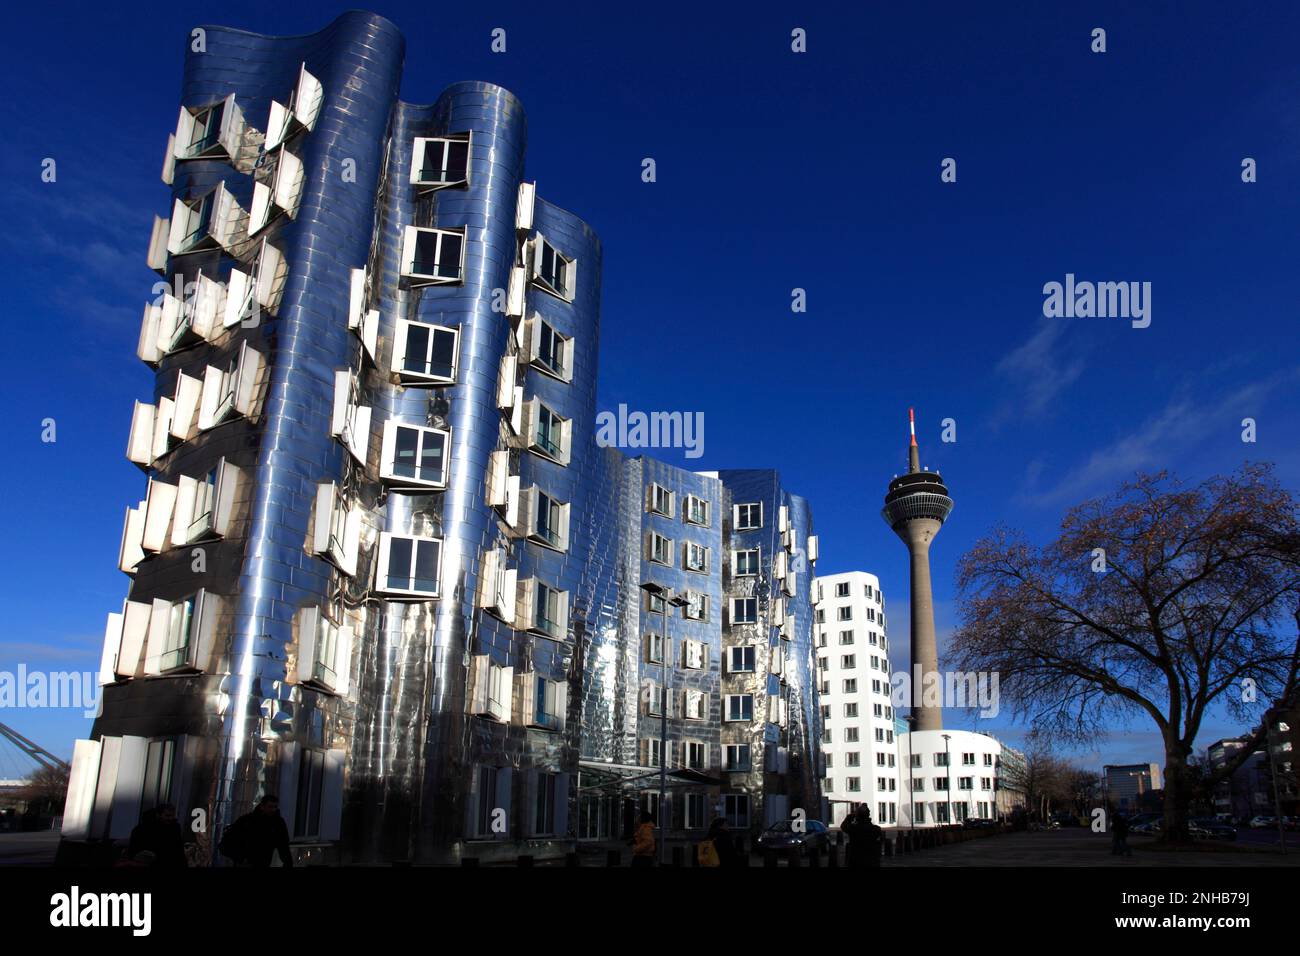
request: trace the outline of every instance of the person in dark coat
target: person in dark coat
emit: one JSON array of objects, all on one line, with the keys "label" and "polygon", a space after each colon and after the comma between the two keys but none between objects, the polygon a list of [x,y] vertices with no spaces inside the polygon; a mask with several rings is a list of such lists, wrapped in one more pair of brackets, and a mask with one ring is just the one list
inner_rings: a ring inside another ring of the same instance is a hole
[{"label": "person in dark coat", "polygon": [[881,848],[884,832],[872,821],[869,808],[863,803],[841,823],[840,828],[849,838],[849,843],[846,853],[846,865],[855,867],[870,866],[879,867],[881,863]]},{"label": "person in dark coat", "polygon": [[734,837],[727,824],[725,818],[717,817],[710,826],[707,839],[713,842],[715,851],[719,858],[720,866],[724,868],[745,865],[740,854],[736,849]]},{"label": "person in dark coat", "polygon": [[1112,832],[1112,855],[1131,856],[1133,852],[1127,843],[1127,839],[1130,827],[1126,818],[1122,815],[1115,813],[1112,818],[1111,828]]},{"label": "person in dark coat", "polygon": [[278,852],[282,864],[287,867],[293,867],[293,860],[289,850],[289,836],[287,826],[279,811],[279,802],[277,796],[269,795],[263,798],[252,812],[237,819],[226,831],[219,846],[220,852],[234,861],[237,866],[269,867],[274,853]]},{"label": "person in dark coat", "polygon": [[163,804],[144,813],[140,823],[131,831],[126,858],[134,861],[140,859],[139,853],[151,854],[149,866],[172,868],[189,866],[185,850],[185,836],[177,819],[176,808],[171,804]]}]

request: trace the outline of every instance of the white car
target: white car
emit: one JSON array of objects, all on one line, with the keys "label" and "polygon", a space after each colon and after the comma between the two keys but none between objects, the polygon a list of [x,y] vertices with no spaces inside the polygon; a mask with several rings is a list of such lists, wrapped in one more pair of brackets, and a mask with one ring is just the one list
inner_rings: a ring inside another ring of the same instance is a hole
[{"label": "white car", "polygon": [[1277,823],[1276,817],[1268,815],[1257,815],[1250,820],[1248,826],[1252,829],[1260,829],[1276,827]]}]

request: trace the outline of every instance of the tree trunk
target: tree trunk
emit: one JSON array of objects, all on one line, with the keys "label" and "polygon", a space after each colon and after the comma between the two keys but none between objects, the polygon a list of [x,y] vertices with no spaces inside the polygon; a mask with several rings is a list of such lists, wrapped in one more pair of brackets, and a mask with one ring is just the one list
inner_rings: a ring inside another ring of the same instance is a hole
[{"label": "tree trunk", "polygon": [[1192,842],[1188,830],[1189,809],[1193,786],[1187,763],[1189,751],[1180,741],[1166,741],[1163,837],[1164,842],[1183,844]]}]

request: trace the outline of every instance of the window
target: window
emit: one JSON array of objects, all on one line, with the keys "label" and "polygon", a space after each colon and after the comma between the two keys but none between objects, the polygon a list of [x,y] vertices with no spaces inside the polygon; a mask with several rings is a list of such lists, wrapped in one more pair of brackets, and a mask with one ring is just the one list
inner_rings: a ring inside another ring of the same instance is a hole
[{"label": "window", "polygon": [[750,798],[748,794],[725,794],[723,798],[724,806],[724,813],[728,827],[734,831],[741,831],[749,828],[750,812]]},{"label": "window", "polygon": [[981,777],[981,790],[987,791],[992,789],[991,784],[991,777]]},{"label": "window", "polygon": [[688,523],[703,526],[710,526],[709,500],[693,495],[687,495],[684,504],[684,520]]},{"label": "window", "polygon": [[924,778],[918,777],[912,777],[912,788],[913,792],[924,792]]},{"label": "window", "polygon": [[948,803],[938,803],[934,806],[936,822],[943,823],[949,822]]},{"label": "window", "polygon": [[827,704],[823,704],[821,707],[821,716],[824,721],[831,719],[831,707]]},{"label": "window", "polygon": [[825,657],[820,657],[818,660],[818,666],[819,670],[824,670],[828,669],[829,665],[829,659]]},{"label": "window", "polygon": [[205,107],[181,107],[172,147],[172,156],[177,160],[219,156],[224,156],[234,159],[238,157],[244,126],[242,112],[236,104],[232,93],[222,101]]},{"label": "window", "polygon": [[835,597],[848,597],[850,592],[850,587],[849,583],[845,582],[843,583],[837,583],[835,587]]},{"label": "window", "polygon": [[681,667],[689,669],[704,669],[707,664],[707,648],[704,643],[696,640],[684,639],[681,643]]},{"label": "window", "polygon": [[442,539],[431,537],[399,535],[384,532],[380,534],[377,590],[385,593],[426,597],[437,597],[439,593],[439,579]]},{"label": "window", "polygon": [[359,545],[362,515],[360,509],[348,509],[333,482],[318,484],[315,509],[312,522],[312,531],[310,539],[312,551],[328,560],[344,573],[350,576],[355,574]]},{"label": "window", "polygon": [[529,579],[525,584],[525,593],[531,592],[532,598],[531,607],[528,608],[529,630],[555,640],[563,640],[567,637],[568,627],[568,597],[566,592],[555,589],[535,579]]},{"label": "window", "polygon": [[446,487],[449,431],[405,424],[391,419],[384,424],[381,467],[381,476],[395,485],[441,488]]},{"label": "window", "polygon": [[684,718],[688,720],[707,720],[706,704],[707,698],[703,691],[687,690],[684,694]]},{"label": "window", "polygon": [[860,752],[854,751],[846,752],[846,767],[860,767]]},{"label": "window", "polygon": [[748,694],[726,696],[726,715],[725,720],[729,722],[742,721],[748,721],[753,719],[753,695]]},{"label": "window", "polygon": [[535,788],[533,834],[538,836],[553,834],[555,830],[557,788],[558,774],[546,772],[537,772]]},{"label": "window", "polygon": [[321,804],[325,773],[325,751],[304,748],[300,753],[297,781],[293,836],[297,838],[317,836],[320,831]]},{"label": "window", "polygon": [[873,706],[873,716],[878,717],[883,717],[883,706],[879,703],[875,703]]},{"label": "window", "polygon": [[[494,836],[495,810],[500,809],[509,812],[509,770],[500,771],[495,767],[479,766],[477,777],[476,835],[483,837]],[[504,792],[508,800],[502,801],[497,798]]]},{"label": "window", "polygon": [[535,398],[528,404],[526,413],[527,417],[526,432],[529,450],[562,465],[568,465],[571,445],[571,420],[562,417]]},{"label": "window", "polygon": [[543,289],[567,301],[573,301],[576,282],[576,264],[574,260],[565,256],[559,252],[539,233],[533,241],[532,260],[534,282]]},{"label": "window", "polygon": [[[334,372],[334,391],[331,424],[331,435],[338,438],[356,461],[364,466],[368,455],[372,409],[363,405],[359,378],[347,368]],[[386,424],[385,440],[388,437]]]},{"label": "window", "polygon": [[464,231],[406,226],[404,236],[400,274],[414,280],[413,285],[460,283],[462,277],[465,240]]},{"label": "window", "polygon": [[664,663],[665,659],[665,641],[663,635],[653,633],[645,635],[646,660],[651,663]]},{"label": "window", "polygon": [[659,533],[651,531],[649,537],[648,559],[653,562],[664,565],[672,565],[672,541]]},{"label": "window", "polygon": [[876,764],[879,766],[886,766],[886,754],[877,751],[876,756]]},{"label": "window", "polygon": [[644,681],[643,686],[643,692],[645,696],[645,714],[652,716],[664,716],[664,709],[669,704],[666,688],[652,681]]},{"label": "window", "polygon": [[860,792],[861,789],[859,777],[847,777],[846,786],[847,791],[853,793]]},{"label": "window", "polygon": [[733,551],[733,559],[734,575],[738,577],[758,576],[760,566],[760,549],[755,548],[745,550]]},{"label": "window", "polygon": [[851,702],[844,705],[844,716],[847,718],[854,718],[858,717],[858,704]]},{"label": "window", "polygon": [[708,620],[708,606],[709,600],[708,595],[692,591],[685,591],[682,595],[687,602],[683,609],[683,616],[688,619],[700,621]]},{"label": "window", "polygon": [[665,599],[662,595],[658,595],[648,592],[643,592],[646,596],[646,609],[648,614],[662,614],[666,613],[667,604]]},{"label": "window", "polygon": [[757,607],[758,603],[756,598],[732,598],[732,624],[756,624],[758,619]]},{"label": "window", "polygon": [[171,801],[171,792],[176,740],[172,738],[149,740],[146,755],[143,791],[141,804],[142,808],[152,808]]},{"label": "window", "polygon": [[687,741],[684,744],[684,764],[686,768],[701,770],[706,768],[706,744],[701,742]]},{"label": "window", "polygon": [[[252,419],[256,417],[256,403],[259,381],[264,364],[263,356],[244,341],[225,369],[210,365],[205,370],[202,385],[197,424],[200,431],[211,429],[237,415]],[[174,419],[173,430],[179,422]]]},{"label": "window", "polygon": [[827,727],[823,729],[822,742],[828,744],[833,743],[831,728]]},{"label": "window", "polygon": [[251,236],[263,229],[281,212],[292,218],[296,217],[304,180],[304,167],[301,159],[289,151],[286,147],[282,146],[276,150],[263,155],[260,168],[254,173],[258,178],[254,185],[247,226],[247,234]]},{"label": "window", "polygon": [[573,339],[557,332],[553,327],[538,316],[534,316],[524,323],[524,348],[525,360],[534,367],[553,377],[565,382],[572,381],[573,365]]},{"label": "window", "polygon": [[728,673],[749,673],[755,670],[755,647],[750,645],[728,647]]},{"label": "window", "polygon": [[855,743],[859,741],[859,728],[855,727],[847,727],[845,730],[845,742],[850,743]]},{"label": "window", "polygon": [[756,530],[762,528],[762,502],[757,503],[748,503],[735,505],[733,509],[733,522],[734,530],[739,531]]},{"label": "window", "polygon": [[842,621],[847,621],[852,620],[852,608],[847,606],[837,608],[837,620]]},{"label": "window", "polygon": [[828,680],[822,682],[820,686],[821,688],[820,692],[824,695],[829,695],[831,692],[831,682]]},{"label": "window", "polygon": [[843,681],[843,693],[856,693],[857,689],[857,679],[847,679]]},{"label": "window", "polygon": [[456,381],[457,373],[459,329],[409,320],[399,320],[396,325],[392,357],[392,370],[403,383],[416,383],[451,384]]},{"label": "window", "polygon": [[918,803],[913,803],[913,809],[914,821],[917,823],[924,823],[925,821],[924,804]]},{"label": "window", "polygon": [[352,627],[338,625],[329,619],[318,607],[306,607],[299,612],[297,678],[300,683],[314,683],[344,697],[348,692],[350,664],[353,636]]},{"label": "window", "polygon": [[833,757],[834,759],[834,753],[828,753],[824,755],[825,759],[825,765],[827,769],[833,768],[834,764]]},{"label": "window", "polygon": [[471,690],[467,703],[469,712],[474,715],[488,717],[500,721],[508,720],[511,716],[513,684],[513,668],[494,664],[488,655],[474,655],[472,659]]},{"label": "window", "polygon": [[937,791],[947,791],[949,788],[949,778],[945,776],[946,777],[938,777],[934,778],[934,789]]},{"label": "window", "polygon": [[272,100],[264,148],[269,150],[300,132],[310,131],[314,126],[323,102],[323,88],[319,80],[308,72],[304,63],[301,68],[297,85],[290,95],[287,108]]},{"label": "window", "polygon": [[983,762],[984,766],[993,766],[993,755],[987,753],[983,755]]},{"label": "window", "polygon": [[411,184],[436,188],[468,184],[469,177],[470,133],[433,138],[415,138],[414,143],[414,153],[410,177]]},{"label": "window", "polygon": [[962,766],[975,766],[975,753],[971,752],[964,752],[962,755]]},{"label": "window", "polygon": [[648,510],[654,513],[670,517],[674,514],[673,505],[673,492],[666,488],[657,484],[651,484],[650,489]]},{"label": "window", "polygon": [[213,189],[197,197],[175,200],[168,235],[167,252],[174,256],[220,249],[229,251],[239,235],[237,227],[244,215],[238,203],[222,181]]},{"label": "window", "polygon": [[959,777],[959,790],[965,790],[969,791],[974,789],[973,782],[974,777]]},{"label": "window", "polygon": [[525,700],[525,704],[531,703],[529,710],[529,725],[537,728],[554,731],[560,731],[564,729],[567,698],[567,686],[564,682],[551,680],[526,673],[525,679],[531,679],[533,690],[533,698],[531,702]]},{"label": "window", "polygon": [[149,617],[144,669],[145,675],[156,675],[179,670],[205,670],[210,662],[219,599],[201,589],[194,594],[174,602],[154,599]]},{"label": "window", "polygon": [[478,600],[479,606],[484,608],[507,624],[513,624],[517,609],[517,569],[508,567],[508,552],[503,549],[491,549],[484,553],[483,566],[479,582],[479,591]]},{"label": "window", "polygon": [[702,573],[707,573],[709,569],[709,548],[693,542],[687,542],[684,551],[684,566],[685,570]]},{"label": "window", "polygon": [[850,630],[839,632],[839,641],[840,645],[850,645],[854,644],[854,632]]},{"label": "window", "polygon": [[820,608],[815,611],[815,622],[820,624],[825,622],[825,610]]},{"label": "window", "polygon": [[567,551],[569,540],[569,504],[560,502],[539,488],[533,487],[528,493],[526,506],[530,519],[527,526],[530,539],[558,551]]},{"label": "window", "polygon": [[751,744],[729,744],[724,746],[725,758],[725,769],[731,771],[748,771],[752,769],[751,760]]},{"label": "window", "polygon": [[844,669],[854,669],[856,665],[856,660],[855,655],[850,654],[848,655],[842,655],[841,660],[841,667]]},{"label": "window", "polygon": [[[209,536],[224,537],[229,531],[240,470],[223,459],[203,477],[194,482],[194,496],[188,524],[184,526],[184,543],[193,543]],[[179,522],[183,514],[181,500],[186,488],[187,480],[182,478],[174,520]],[[173,544],[177,543],[173,533]]]},{"label": "window", "polygon": [[944,752],[934,754],[934,766],[939,767],[945,767],[949,765],[948,753]]}]

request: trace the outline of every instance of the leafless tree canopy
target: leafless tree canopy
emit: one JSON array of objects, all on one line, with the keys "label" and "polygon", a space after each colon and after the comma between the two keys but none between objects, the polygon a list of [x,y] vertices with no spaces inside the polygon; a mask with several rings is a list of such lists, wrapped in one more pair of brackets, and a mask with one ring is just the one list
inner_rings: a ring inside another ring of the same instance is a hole
[{"label": "leafless tree canopy", "polygon": [[961,624],[953,644],[957,667],[1000,672],[1001,693],[1034,728],[1053,737],[1080,741],[1094,738],[1116,723],[1144,715],[1158,726],[1166,747],[1166,803],[1186,804],[1184,767],[1209,706],[1221,705],[1246,726],[1252,726],[1269,702],[1293,693],[1296,685],[1300,586],[1300,532],[1295,499],[1278,485],[1268,465],[1247,465],[1237,473],[1188,488],[1166,473],[1139,476],[1110,495],[1078,505],[1065,516],[1058,539],[1041,548],[1017,533],[1000,528],[977,544],[960,563]]}]

